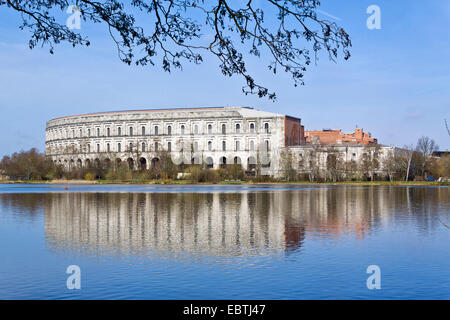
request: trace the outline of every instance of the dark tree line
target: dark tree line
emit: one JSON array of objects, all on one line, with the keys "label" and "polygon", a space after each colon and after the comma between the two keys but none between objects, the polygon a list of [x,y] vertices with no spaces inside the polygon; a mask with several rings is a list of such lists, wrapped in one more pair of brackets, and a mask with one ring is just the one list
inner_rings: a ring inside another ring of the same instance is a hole
[{"label": "dark tree line", "polygon": [[[350,56],[351,41],[348,34],[340,27],[333,22],[320,18],[317,14],[317,10],[321,3],[317,0],[268,0],[264,1],[200,0],[136,0],[125,2],[114,0],[93,1],[89,0],[75,0],[82,22],[100,23],[106,26],[107,30],[117,47],[118,56],[124,63],[140,65],[154,65],[160,63],[165,71],[169,72],[174,68],[182,68],[182,62],[201,63],[205,53],[217,58],[221,72],[226,76],[239,75],[245,80],[244,94],[256,94],[260,97],[276,98],[275,93],[256,81],[247,68],[247,56],[266,57],[270,60],[268,68],[271,72],[276,73],[281,70],[291,75],[295,85],[304,83],[304,75],[312,61],[316,61],[318,52],[323,50],[331,60],[335,61],[340,53],[347,60]],[[75,2],[64,0],[0,0],[0,5],[9,8],[11,13],[20,15],[22,19],[21,29],[27,29],[31,34],[28,47],[33,48],[39,45],[48,46],[51,54],[55,49],[55,45],[64,42],[77,46],[90,46],[90,39],[79,30],[69,28],[64,21],[59,21],[55,15],[58,11],[65,12],[66,8]],[[137,22],[144,12],[144,23]],[[212,38],[204,36],[212,33]]]},{"label": "dark tree line", "polygon": [[45,154],[40,153],[37,149],[33,148],[28,151],[23,151],[14,153],[10,156],[4,156],[0,163],[0,174],[4,174],[11,179],[16,180],[48,180],[62,177],[62,167],[55,166],[52,161],[46,159]]}]

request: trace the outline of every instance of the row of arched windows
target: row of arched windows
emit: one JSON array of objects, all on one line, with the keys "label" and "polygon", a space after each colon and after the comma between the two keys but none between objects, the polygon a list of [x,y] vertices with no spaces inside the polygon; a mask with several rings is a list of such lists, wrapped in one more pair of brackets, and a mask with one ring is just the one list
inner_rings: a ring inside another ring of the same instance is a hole
[{"label": "row of arched windows", "polygon": [[[213,128],[212,124],[207,124],[207,134],[213,134]],[[221,134],[227,134],[227,128],[226,124],[221,124]],[[255,133],[255,124],[250,122],[249,129],[250,133]],[[239,124],[235,124],[235,133],[241,133],[241,124],[237,123]],[[186,129],[185,125],[180,125],[180,134],[182,135],[186,134]],[[269,123],[264,123],[264,133],[270,133],[269,128]],[[134,136],[134,131],[133,127],[129,127],[128,132],[129,136]],[[172,136],[172,127],[170,124],[167,128],[167,134]],[[146,136],[146,127],[142,125],[141,130],[141,135]],[[199,126],[194,124],[194,134],[199,134]],[[159,126],[154,126],[154,135],[159,135]],[[99,137],[101,136],[101,132],[100,127],[96,127],[96,136]],[[106,131],[106,136],[111,136],[111,128],[107,126]],[[122,128],[117,126],[117,135],[120,136],[122,135]],[[87,129],[87,136],[91,138],[91,129]],[[82,137],[83,135],[82,129],[79,129],[79,137]],[[72,130],[72,138],[75,138],[75,130]],[[62,138],[61,131],[58,137]]]},{"label": "row of arched windows", "polygon": [[[131,141],[129,144],[127,150],[122,150],[122,143],[118,142],[116,151],[118,152],[127,151],[131,152],[136,151],[135,146]],[[149,151],[147,142],[141,142],[140,145],[140,151],[145,152]],[[241,145],[239,140],[235,140],[234,151],[241,151]],[[199,145],[197,140],[191,146],[191,151],[199,151]],[[249,145],[249,151],[255,151],[255,142],[252,140],[250,140]],[[208,140],[207,145],[207,151],[213,151],[213,142]],[[160,151],[160,142],[154,142],[153,151]],[[227,145],[226,141],[222,141],[221,146],[221,151],[227,151]],[[268,140],[265,140],[264,145],[265,148],[268,152],[270,149],[270,145]],[[169,141],[167,144],[167,151],[172,152],[172,142]],[[106,147],[106,152],[112,152],[111,144],[107,142]],[[96,152],[102,152],[100,144],[96,144]],[[87,152],[91,152],[91,146],[92,145],[88,144],[86,149]],[[183,141],[180,146],[181,151],[185,151]]]}]

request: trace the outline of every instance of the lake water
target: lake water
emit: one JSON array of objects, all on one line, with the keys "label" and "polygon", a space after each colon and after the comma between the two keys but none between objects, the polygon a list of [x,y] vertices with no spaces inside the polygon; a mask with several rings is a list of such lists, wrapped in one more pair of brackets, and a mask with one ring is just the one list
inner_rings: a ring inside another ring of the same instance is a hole
[{"label": "lake water", "polygon": [[[450,230],[444,224],[450,225],[450,187],[336,186],[190,186],[77,185],[65,190],[61,185],[0,185],[0,299],[390,299],[450,299]],[[81,290],[69,290],[66,285],[68,265],[78,265],[81,271]],[[379,266],[381,273],[381,289],[368,290],[366,283],[370,264]]]}]

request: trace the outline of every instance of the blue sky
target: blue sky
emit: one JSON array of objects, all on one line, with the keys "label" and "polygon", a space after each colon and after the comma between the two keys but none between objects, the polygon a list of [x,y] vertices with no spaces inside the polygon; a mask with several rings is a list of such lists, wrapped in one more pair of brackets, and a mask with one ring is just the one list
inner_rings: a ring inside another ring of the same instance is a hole
[{"label": "blue sky", "polygon": [[[226,78],[220,72],[217,61],[212,58],[208,59],[201,65],[184,64],[184,70],[165,74],[160,67],[130,67],[119,61],[112,41],[101,26],[82,26],[81,31],[87,33],[93,45],[88,48],[73,48],[63,45],[57,46],[54,55],[50,55],[47,48],[28,49],[28,33],[18,29],[19,20],[15,12],[0,6],[0,157],[18,150],[34,147],[44,150],[45,122],[54,117],[74,114],[127,109],[199,106],[249,106],[259,109],[300,117],[306,129],[336,128],[352,132],[356,125],[370,132],[383,144],[401,146],[415,143],[420,136],[426,135],[434,139],[442,150],[448,150],[450,145],[443,118],[450,120],[450,0],[421,1],[393,0],[388,1],[342,0],[323,0],[321,9],[340,19],[338,23],[352,36],[352,58],[348,62],[341,59],[335,64],[322,56],[317,65],[310,68],[305,77],[306,86],[294,87],[288,76],[281,74],[275,76],[266,71],[264,61],[252,60],[249,65],[256,79],[277,93],[277,102],[241,94],[242,79],[238,77]],[[382,30],[369,30],[366,26],[367,6],[377,4],[381,9]]]}]

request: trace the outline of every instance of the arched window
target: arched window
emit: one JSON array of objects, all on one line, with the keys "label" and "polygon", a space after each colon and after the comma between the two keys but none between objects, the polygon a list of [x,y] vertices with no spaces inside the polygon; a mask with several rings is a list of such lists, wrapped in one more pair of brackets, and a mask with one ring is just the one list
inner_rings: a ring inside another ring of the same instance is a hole
[{"label": "arched window", "polygon": [[107,143],[107,152],[110,152],[110,145],[111,144]]},{"label": "arched window", "polygon": [[250,150],[253,151],[254,151],[254,142],[252,139],[250,142]]},{"label": "arched window", "polygon": [[144,141],[142,144],[142,152],[145,152],[146,150],[146,146]]},{"label": "arched window", "polygon": [[72,130],[72,138],[75,138],[75,130]]},{"label": "arched window", "polygon": [[158,142],[155,142],[155,152],[158,152]]},{"label": "arched window", "polygon": [[252,123],[250,125],[250,132],[253,133],[255,132],[255,125],[256,124]]},{"label": "arched window", "polygon": [[100,128],[97,128],[97,136],[100,136]]},{"label": "arched window", "polygon": [[181,134],[182,135],[186,134],[185,133],[185,126],[183,125],[182,124],[180,128]]},{"label": "arched window", "polygon": [[199,141],[195,141],[194,144],[194,151],[198,151],[198,145],[199,147],[198,142]]},{"label": "arched window", "polygon": [[236,151],[239,151],[240,149],[240,141],[236,141],[235,143]]},{"label": "arched window", "polygon": [[266,140],[265,143],[266,151],[269,151],[270,149],[269,140]]},{"label": "arched window", "polygon": [[79,136],[82,137],[82,129],[79,129]]},{"label": "arched window", "polygon": [[212,126],[210,123],[208,126],[208,134],[212,134]]},{"label": "arched window", "polygon": [[97,144],[97,152],[100,152],[100,144]]},{"label": "arched window", "polygon": [[155,135],[158,135],[158,126],[155,126]]},{"label": "arched window", "polygon": [[132,136],[133,136],[133,129],[131,126],[129,129],[129,135]]},{"label": "arched window", "polygon": [[212,141],[208,141],[208,151],[212,151]]},{"label": "arched window", "polygon": [[240,124],[236,124],[236,133],[240,133]]},{"label": "arched window", "polygon": [[222,134],[226,134],[226,125],[224,124],[222,124]]},{"label": "arched window", "polygon": [[171,146],[171,142],[168,142],[168,151],[171,152],[172,150]]},{"label": "arched window", "polygon": [[198,125],[195,125],[194,128],[194,134],[198,134],[199,132],[199,130]]},{"label": "arched window", "polygon": [[171,135],[172,131],[172,127],[169,125],[167,128],[168,135]]},{"label": "arched window", "polygon": [[118,136],[121,136],[121,127],[118,127],[117,131],[118,129]]},{"label": "arched window", "polygon": [[92,130],[88,129],[88,134],[89,138],[91,135],[91,131]]},{"label": "arched window", "polygon": [[130,142],[129,147],[129,151],[132,152],[133,150],[133,144],[134,143]]},{"label": "arched window", "polygon": [[107,136],[110,136],[110,129],[108,126],[107,131]]},{"label": "arched window", "polygon": [[89,143],[87,146],[87,152],[90,153],[91,151],[91,147]]},{"label": "arched window", "polygon": [[145,128],[146,127],[142,126],[142,136],[145,136],[146,132],[145,133]]},{"label": "arched window", "polygon": [[226,141],[222,141],[222,150],[225,151],[226,151]]},{"label": "arched window", "polygon": [[213,159],[211,157],[207,157],[205,163],[206,161],[207,168],[213,168]]},{"label": "arched window", "polygon": [[265,133],[269,133],[269,124],[267,123],[265,123],[264,126]]},{"label": "arched window", "polygon": [[117,149],[119,153],[120,151],[121,153],[121,143],[118,143]]}]

